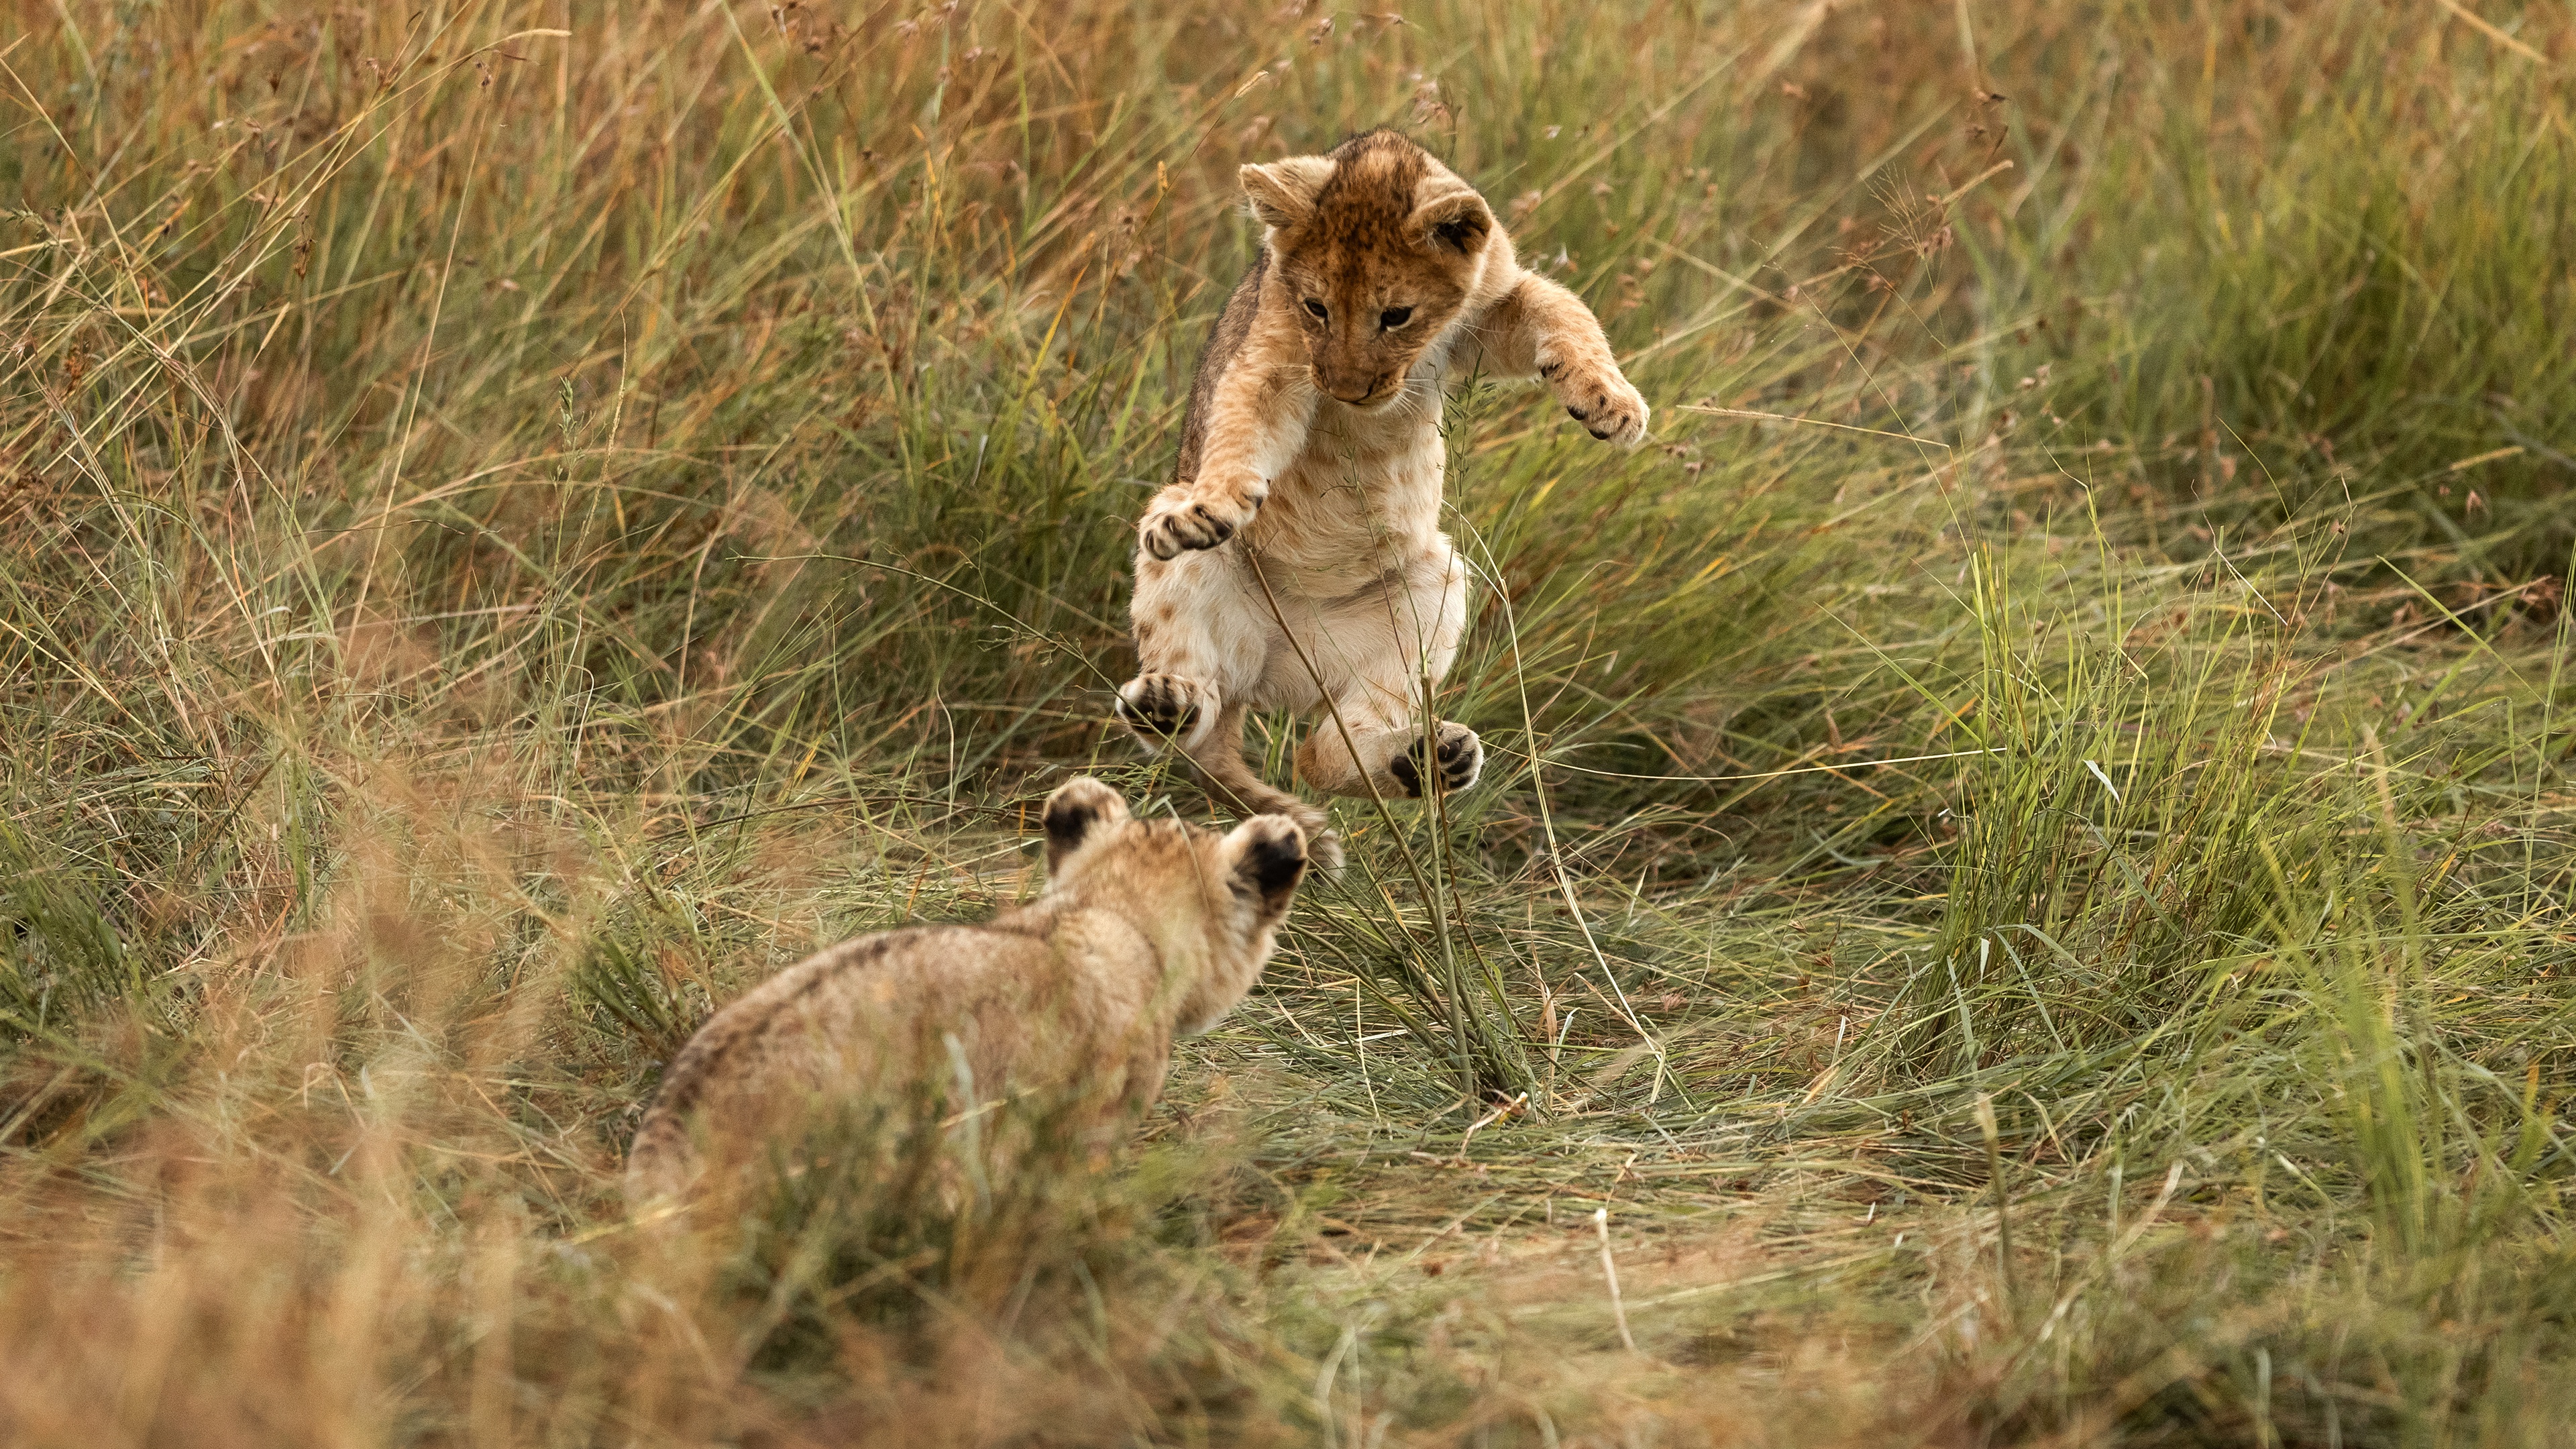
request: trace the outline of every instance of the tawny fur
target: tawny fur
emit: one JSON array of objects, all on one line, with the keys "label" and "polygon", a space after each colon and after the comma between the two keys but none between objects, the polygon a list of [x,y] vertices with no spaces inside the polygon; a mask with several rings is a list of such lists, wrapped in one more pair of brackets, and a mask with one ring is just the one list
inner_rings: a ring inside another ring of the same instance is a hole
[{"label": "tawny fur", "polygon": [[1266,962],[1307,860],[1303,832],[1293,819],[1258,815],[1224,836],[1182,822],[1133,820],[1116,791],[1086,776],[1057,789],[1046,805],[1048,884],[1039,899],[982,925],[917,926],[864,937],[827,949],[778,974],[716,1013],[672,1060],[630,1150],[625,1188],[632,1203],[684,1197],[702,1181],[766,1159],[782,1135],[839,1107],[918,1103],[971,1081],[976,1103],[946,1102],[950,1113],[1034,1098],[1061,1120],[1112,1132],[1160,1095],[1175,1035],[1205,1031],[1242,999]]},{"label": "tawny fur", "polygon": [[1596,317],[1569,290],[1519,267],[1511,243],[1477,192],[1409,139],[1384,130],[1356,138],[1330,153],[1241,168],[1241,182],[1265,236],[1263,252],[1224,309],[1193,385],[1176,480],[1157,494],[1141,518],[1131,614],[1141,673],[1120,689],[1119,713],[1148,743],[1174,742],[1234,809],[1283,813],[1304,823],[1318,862],[1333,869],[1341,857],[1319,807],[1261,781],[1241,756],[1247,710],[1276,707],[1319,716],[1295,755],[1298,776],[1326,794],[1408,796],[1471,785],[1481,769],[1482,745],[1465,725],[1420,719],[1421,704],[1455,659],[1466,617],[1465,573],[1440,523],[1444,453],[1439,427],[1445,386],[1454,379],[1541,377],[1593,436],[1631,446],[1644,436],[1649,409],[1618,368]]}]

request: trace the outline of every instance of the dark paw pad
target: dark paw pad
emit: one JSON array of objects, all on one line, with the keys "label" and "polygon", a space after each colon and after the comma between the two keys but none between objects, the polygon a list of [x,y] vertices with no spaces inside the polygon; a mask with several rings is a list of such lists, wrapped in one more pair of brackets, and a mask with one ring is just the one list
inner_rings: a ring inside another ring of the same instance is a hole
[{"label": "dark paw pad", "polygon": [[1417,742],[1410,749],[1394,758],[1389,765],[1389,772],[1403,788],[1406,795],[1411,798],[1420,798],[1422,794],[1421,781],[1421,771],[1416,759],[1423,747]]},{"label": "dark paw pad", "polygon": [[1177,738],[1187,735],[1197,722],[1198,712],[1190,693],[1170,680],[1148,678],[1120,695],[1115,706],[1122,722],[1140,733],[1166,738]]},{"label": "dark paw pad", "polygon": [[[1389,771],[1412,798],[1422,798],[1425,773],[1435,775],[1445,792],[1463,789],[1474,782],[1481,770],[1481,743],[1473,732],[1459,726],[1446,726],[1435,748],[1419,739],[1390,763]],[[1428,773],[1424,767],[1426,753],[1434,765]]]}]

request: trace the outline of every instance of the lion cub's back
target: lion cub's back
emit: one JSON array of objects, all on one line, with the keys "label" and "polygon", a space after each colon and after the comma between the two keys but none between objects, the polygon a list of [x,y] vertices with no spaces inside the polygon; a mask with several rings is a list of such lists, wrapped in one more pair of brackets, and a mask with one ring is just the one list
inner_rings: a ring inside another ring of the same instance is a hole
[{"label": "lion cub's back", "polygon": [[1184,483],[1197,478],[1206,437],[1212,422],[1219,383],[1250,339],[1259,311],[1269,260],[1266,246],[1256,253],[1255,261],[1230,295],[1195,368],[1190,395],[1184,412],[1182,442],[1174,476]]},{"label": "lion cub's back", "polygon": [[719,1150],[749,1150],[774,1123],[772,1118],[807,1107],[818,1095],[862,1095],[918,1072],[946,1034],[963,1029],[971,1038],[998,1013],[987,1010],[1046,957],[1044,942],[1020,933],[970,925],[906,927],[840,943],[791,966],[715,1013],[670,1062],[630,1150],[626,1185],[630,1198],[675,1194],[699,1173],[699,1140]]}]

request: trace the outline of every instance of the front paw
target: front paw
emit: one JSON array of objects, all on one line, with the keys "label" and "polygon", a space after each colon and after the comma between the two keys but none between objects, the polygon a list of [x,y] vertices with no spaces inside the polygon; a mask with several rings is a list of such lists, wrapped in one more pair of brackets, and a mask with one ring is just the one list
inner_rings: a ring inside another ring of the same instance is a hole
[{"label": "front paw", "polygon": [[1186,551],[1215,549],[1251,522],[1260,504],[1258,494],[1234,493],[1197,493],[1157,498],[1149,507],[1139,525],[1140,547],[1155,559],[1169,561]]},{"label": "front paw", "polygon": [[1641,395],[1610,362],[1550,362],[1543,365],[1541,371],[1572,418],[1583,424],[1594,438],[1632,447],[1644,438],[1650,410]]}]

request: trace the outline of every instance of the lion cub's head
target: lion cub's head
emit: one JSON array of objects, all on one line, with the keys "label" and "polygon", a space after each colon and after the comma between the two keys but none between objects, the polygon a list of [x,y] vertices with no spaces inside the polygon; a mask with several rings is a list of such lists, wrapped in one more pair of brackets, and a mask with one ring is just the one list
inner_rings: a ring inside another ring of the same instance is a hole
[{"label": "lion cub's head", "polygon": [[1124,914],[1157,945],[1180,993],[1178,1027],[1184,1034],[1204,1031],[1242,998],[1269,957],[1308,861],[1304,833],[1295,820],[1279,815],[1254,816],[1224,835],[1176,820],[1137,820],[1116,791],[1095,779],[1078,776],[1053,792],[1043,808],[1049,898]]},{"label": "lion cub's head", "polygon": [[1356,408],[1380,408],[1402,393],[1405,376],[1424,350],[1444,335],[1482,274],[1495,221],[1482,196],[1423,149],[1394,131],[1378,131],[1352,139],[1330,153],[1241,167],[1240,179],[1256,217],[1266,225],[1270,257],[1306,337],[1315,382],[1327,394]]}]

